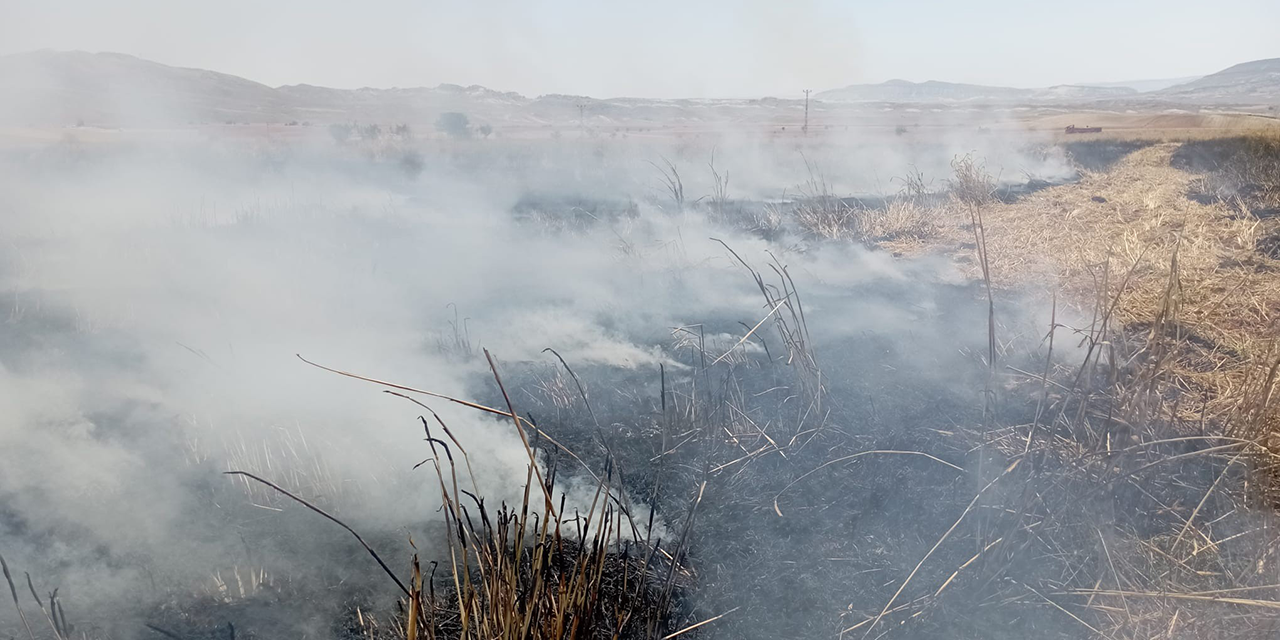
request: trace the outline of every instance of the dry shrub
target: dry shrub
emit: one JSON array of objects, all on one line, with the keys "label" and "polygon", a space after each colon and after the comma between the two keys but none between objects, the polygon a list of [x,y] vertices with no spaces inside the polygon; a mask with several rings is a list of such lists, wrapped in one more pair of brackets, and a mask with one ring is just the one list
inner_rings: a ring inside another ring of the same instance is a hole
[{"label": "dry shrub", "polygon": [[539,484],[532,466],[526,478],[524,500],[519,506],[503,505],[492,513],[482,497],[458,488],[458,470],[445,442],[432,439],[433,458],[445,502],[451,581],[438,593],[430,575],[424,577],[416,557],[401,637],[409,640],[517,638],[596,639],[643,638],[667,632],[672,592],[681,570],[658,553],[659,547],[640,536],[606,478],[601,479],[587,512],[566,518],[563,495],[558,510],[551,499],[555,489],[554,472]]},{"label": "dry shrub", "polygon": [[922,203],[919,199],[897,198],[889,200],[883,208],[865,209],[861,212],[860,229],[864,239],[877,241],[920,240],[929,238],[937,232],[940,213],[937,207]]},{"label": "dry shrub", "polygon": [[[653,505],[670,508],[681,490],[696,492],[683,514],[674,544],[659,546],[634,529],[620,476],[592,475],[594,494],[585,513],[570,519],[553,498],[557,473],[530,460],[520,504],[491,509],[474,489],[469,459],[441,421],[425,426],[443,502],[449,552],[444,581],[419,567],[404,590],[401,615],[381,624],[361,616],[360,631],[366,638],[663,638],[688,628],[672,603],[686,584],[702,589],[698,619],[713,620],[740,607],[736,615],[701,629],[725,637],[962,637],[1267,638],[1280,620],[1280,589],[1274,580],[1275,522],[1270,512],[1253,512],[1259,493],[1244,471],[1273,463],[1274,456],[1236,425],[1252,425],[1275,410],[1276,363],[1250,379],[1234,408],[1206,414],[1185,395],[1176,363],[1188,342],[1183,265],[1170,254],[1156,295],[1144,310],[1145,331],[1114,313],[1127,302],[1137,281],[1121,276],[1098,283],[1093,296],[1095,321],[1070,337],[1083,339],[1083,360],[1055,361],[1052,338],[1041,375],[1001,369],[999,410],[991,420],[977,420],[978,412],[958,413],[940,429],[877,428],[877,420],[847,424],[836,401],[828,402],[799,296],[784,263],[773,262],[770,277],[741,262],[763,294],[762,318],[734,346],[713,345],[682,331],[693,371],[670,385],[663,374],[655,450],[636,442],[601,447],[609,469],[654,469]],[[472,406],[510,419],[533,450],[562,447],[514,411]],[[796,579],[830,586],[825,594],[803,591],[805,600],[777,600]],[[774,347],[748,353],[740,347],[771,324]],[[558,393],[587,398],[572,372]],[[578,436],[577,445],[593,441],[591,428],[578,423]],[[787,608],[813,612],[800,621]]]},{"label": "dry shrub", "polygon": [[[616,469],[654,468],[663,485],[697,488],[670,555],[632,528],[631,509],[612,474],[593,475],[595,494],[587,513],[571,519],[553,501],[556,473],[540,471],[531,451],[523,502],[491,510],[477,492],[460,489],[470,474],[470,460],[442,423],[426,429],[444,506],[450,565],[444,582],[417,567],[401,601],[404,613],[385,624],[359,622],[367,638],[648,638],[674,635],[673,595],[685,582],[685,537],[698,538],[704,555],[689,562],[713,578],[722,565],[738,562],[761,567],[760,583],[796,578],[776,575],[791,565],[806,580],[821,570],[839,574],[847,608],[824,609],[827,617],[804,628],[779,629],[784,607],[811,607],[813,602],[763,602],[756,591],[744,596],[739,629],[776,637],[999,637],[1003,634],[1040,637],[1191,638],[1275,637],[1280,597],[1274,574],[1277,529],[1273,511],[1253,509],[1276,499],[1255,472],[1275,468],[1278,354],[1255,339],[1232,351],[1207,324],[1244,318],[1239,333],[1259,330],[1248,317],[1218,301],[1268,295],[1255,280],[1222,283],[1222,256],[1239,257],[1248,232],[1224,208],[1194,207],[1168,212],[1187,177],[1156,171],[1155,181],[1129,184],[1153,167],[1123,165],[1118,176],[1100,176],[1008,206],[992,201],[993,182],[978,163],[957,159],[952,202],[982,216],[991,271],[1008,285],[1024,283],[1026,259],[1054,261],[1054,274],[1093,319],[1071,335],[1083,361],[1054,360],[1053,320],[1042,374],[1000,370],[998,415],[894,433],[869,419],[844,432],[839,411],[829,423],[824,386],[795,284],[780,261],[769,280],[742,261],[763,295],[763,318],[726,352],[684,334],[701,362],[674,393],[662,376],[659,453],[633,445]],[[865,238],[875,234],[909,233],[938,211],[918,199],[900,198],[880,212],[848,205],[817,184],[816,195],[796,216],[832,238]],[[566,413],[587,400],[575,377],[555,376],[542,389]],[[772,323],[779,343],[764,359],[739,347]],[[476,408],[511,419],[527,445],[545,434],[509,409]],[[875,516],[901,502],[901,521],[877,524]],[[1101,190],[1110,204],[1063,213],[1062,206],[1083,207]],[[945,471],[944,482],[930,483],[932,464]],[[853,559],[871,567],[854,572],[842,564]],[[1156,147],[1138,160],[1166,159]],[[927,508],[942,516],[912,520]],[[878,503],[868,485],[889,495]],[[960,236],[973,243],[976,226]],[[1073,199],[1049,209],[1065,193]]]},{"label": "dry shrub", "polygon": [[[438,480],[449,564],[447,577],[437,582],[434,563],[425,575],[417,555],[412,556],[412,574],[406,585],[356,531],[313,504],[260,477],[236,471],[227,473],[265,485],[332,521],[351,533],[396,585],[404,597],[398,601],[399,614],[384,623],[358,612],[357,632],[366,639],[439,640],[489,640],[493,638],[617,639],[667,637],[676,622],[674,599],[689,576],[681,561],[698,502],[691,509],[681,535],[673,542],[652,539],[654,518],[637,522],[628,495],[617,486],[612,463],[598,475],[585,462],[516,412],[494,361],[486,349],[485,355],[508,409],[502,410],[331,369],[335,373],[409,392],[444,399],[511,420],[529,457],[522,502],[491,509],[479,489],[468,454],[439,416],[423,403],[395,391],[431,414],[436,425],[420,417],[431,456],[417,466],[430,464]],[[585,513],[566,514],[566,494],[556,495],[557,466],[540,464],[536,454],[544,440],[571,456],[594,481],[594,492]],[[565,365],[585,404],[585,391]]]},{"label": "dry shrub", "polygon": [[953,177],[948,181],[948,192],[955,200],[965,206],[982,206],[995,201],[996,184],[994,179],[986,170],[985,165],[971,154],[954,158],[952,162]]},{"label": "dry shrub", "polygon": [[1267,233],[1259,234],[1254,243],[1255,248],[1258,253],[1272,260],[1280,261],[1280,225],[1276,228]]},{"label": "dry shrub", "polygon": [[774,238],[783,230],[786,219],[785,215],[779,206],[774,203],[769,203],[758,209],[753,208],[748,210],[749,219],[748,224],[748,229],[767,238]]},{"label": "dry shrub", "polygon": [[824,239],[835,240],[857,239],[860,235],[857,215],[854,209],[833,196],[813,199],[807,199],[799,202],[793,211],[793,216],[798,226],[808,234]]},{"label": "dry shrub", "polygon": [[[1200,202],[1187,198],[1189,186],[1197,176],[1180,168],[1178,153],[1186,154],[1181,143],[1164,143],[1139,148],[1106,172],[1087,175],[1078,182],[1042,190],[1011,203],[991,203],[982,208],[991,276],[997,287],[1040,287],[1061,292],[1059,298],[1076,316],[1089,317],[1101,289],[1114,302],[1113,323],[1139,331],[1150,330],[1153,315],[1166,296],[1176,249],[1182,343],[1178,356],[1169,362],[1183,393],[1198,400],[1182,406],[1187,411],[1205,397],[1209,416],[1226,411],[1237,402],[1247,368],[1260,362],[1280,325],[1280,291],[1272,272],[1278,265],[1257,248],[1267,240],[1267,222],[1220,201]],[[955,247],[974,243],[968,220],[956,211],[940,235]],[[984,189],[961,177],[957,179],[958,192],[980,197]],[[975,277],[981,277],[980,264],[968,263],[965,268]]]},{"label": "dry shrub", "polygon": [[[998,505],[1013,517],[1000,544],[983,554],[997,556],[1009,596],[1059,609],[1087,637],[1267,638],[1280,629],[1280,592],[1274,573],[1280,458],[1280,357],[1275,340],[1280,300],[1273,257],[1258,249],[1269,237],[1263,203],[1277,148],[1272,137],[1234,144],[1228,161],[1193,168],[1180,160],[1199,147],[1168,142],[1139,148],[1104,171],[1086,173],[1080,182],[1042,190],[1014,203],[991,202],[976,164],[959,160],[952,190],[956,209],[941,234],[967,258],[975,239],[965,205],[980,205],[988,260],[966,264],[975,279],[986,270],[1003,290],[1039,285],[1058,293],[1059,313],[1071,317],[1084,361],[1071,367],[1053,361],[1021,380],[1009,375],[1007,398],[1035,398],[1022,425],[975,430],[977,439],[1009,460],[1033,461],[1033,471],[1023,478],[1027,502]],[[1214,179],[1238,186],[1229,197],[1188,200],[1201,177],[1188,170],[1216,172]],[[1238,185],[1247,183],[1253,205],[1242,206]],[[1025,566],[1049,566],[1048,574],[1026,573]]]},{"label": "dry shrub", "polygon": [[1031,553],[1035,540],[1047,551],[1031,561],[1075,568],[1095,567],[1091,585],[1069,578],[1051,578],[1035,588],[1046,604],[1071,608],[1073,617],[1095,637],[1270,638],[1280,623],[1280,591],[1270,564],[1277,542],[1271,529],[1277,524],[1273,491],[1257,472],[1275,468],[1272,435],[1278,408],[1276,354],[1265,355],[1226,409],[1209,414],[1205,400],[1187,392],[1177,360],[1195,346],[1183,325],[1182,280],[1176,249],[1168,261],[1164,292],[1148,310],[1148,321],[1141,332],[1114,317],[1131,279],[1114,288],[1100,283],[1093,322],[1083,333],[1084,360],[1069,368],[1049,362],[1040,378],[1030,377],[1025,384],[1040,387],[1031,423],[983,435],[986,443],[1013,459],[1030,454],[1038,466],[1026,481],[1036,498],[1016,509],[1028,535],[1018,553]]},{"label": "dry shrub", "polygon": [[886,198],[882,206],[868,206],[856,200],[846,200],[837,196],[820,170],[806,159],[810,177],[800,189],[801,196],[793,211],[793,217],[800,228],[811,235],[828,240],[850,240],[864,242],[922,239],[931,235],[935,229],[935,208],[924,204],[932,200],[922,175],[918,172],[911,173],[902,179],[903,187],[898,196]]},{"label": "dry shrub", "polygon": [[1242,209],[1261,212],[1264,216],[1280,212],[1280,132],[1266,131],[1243,137],[1188,142],[1179,149],[1174,158],[1175,165],[1183,169],[1201,173],[1190,184],[1192,197],[1228,203]]},{"label": "dry shrub", "polygon": [[1153,140],[1104,138],[1099,139],[1071,141],[1065,142],[1060,145],[1070,162],[1077,170],[1094,173],[1108,170],[1127,155],[1137,150],[1153,144]]},{"label": "dry shrub", "polygon": [[831,240],[846,239],[855,239],[859,237],[859,227],[856,213],[853,208],[836,195],[819,167],[805,158],[805,162],[809,177],[799,190],[799,198],[792,212],[796,222],[804,231],[817,237]]}]

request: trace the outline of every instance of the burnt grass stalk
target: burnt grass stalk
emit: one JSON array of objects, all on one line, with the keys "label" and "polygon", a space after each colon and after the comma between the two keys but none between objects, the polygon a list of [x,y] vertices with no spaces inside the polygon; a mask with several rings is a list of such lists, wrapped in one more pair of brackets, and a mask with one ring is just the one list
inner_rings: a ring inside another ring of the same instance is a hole
[{"label": "burnt grass stalk", "polygon": [[[1175,253],[1168,298],[1141,334],[1115,323],[1110,311],[1125,292],[1123,282],[1099,297],[1092,326],[1072,334],[1084,355],[1078,363],[1053,358],[1054,337],[1064,333],[1055,318],[1032,354],[992,342],[972,354],[972,372],[932,380],[912,372],[876,376],[824,372],[810,340],[801,296],[782,264],[771,265],[771,279],[741,261],[762,292],[761,324],[742,323],[744,338],[722,352],[694,338],[681,341],[678,371],[573,370],[562,358],[506,366],[507,385],[486,351],[494,383],[483,402],[463,401],[397,385],[389,390],[427,408],[422,423],[441,494],[450,564],[425,568],[416,561],[396,614],[379,625],[362,621],[358,631],[367,637],[485,638],[855,637],[1086,637],[1167,629],[1171,622],[1202,637],[1258,637],[1276,625],[1278,604],[1265,597],[1272,542],[1264,512],[1233,522],[1231,517],[1276,499],[1256,472],[1275,468],[1264,435],[1248,430],[1274,408],[1275,367],[1257,373],[1234,410],[1209,417],[1189,410],[1164,373],[1186,344],[1177,328]],[[489,506],[475,489],[466,452],[425,402],[455,402],[507,419],[520,434],[530,461],[521,504]],[[871,339],[822,351],[827,359],[881,369],[909,354]],[[586,483],[594,493],[587,512],[564,513],[563,482]],[[995,295],[986,285],[979,295],[996,323]],[[981,244],[980,198],[974,199],[975,227]],[[511,389],[520,390],[526,410],[516,409]],[[751,338],[773,346],[743,349]],[[706,334],[685,327],[684,337]]]},{"label": "burnt grass stalk", "polygon": [[[952,196],[969,218],[984,281],[966,290],[986,343],[964,351],[961,367],[874,334],[830,343],[810,334],[803,291],[776,257],[759,269],[724,245],[762,294],[758,316],[716,326],[677,327],[665,354],[673,365],[650,370],[575,365],[549,349],[543,362],[500,363],[483,351],[492,378],[474,401],[309,363],[377,386],[414,407],[425,443],[421,470],[432,474],[442,509],[407,563],[328,510],[258,475],[237,471],[240,480],[268,487],[349,533],[386,578],[386,591],[351,598],[328,633],[371,640],[518,638],[1027,638],[1135,637],[1264,638],[1280,633],[1280,588],[1275,580],[1280,447],[1275,439],[1280,352],[1266,351],[1224,398],[1191,394],[1177,375],[1177,361],[1201,348],[1184,326],[1177,244],[1168,250],[1168,283],[1145,322],[1124,324],[1116,315],[1133,273],[1106,273],[1099,279],[1089,324],[1079,328],[1059,324],[1057,303],[1048,326],[1021,342],[1005,341],[999,291],[989,273],[983,212],[997,197],[980,164],[958,159]],[[450,403],[503,420],[517,433],[528,461],[520,502],[491,504],[478,488],[468,453],[432,405]],[[27,637],[89,638],[67,619],[56,590],[41,596],[31,575],[25,578],[33,602],[24,602],[10,566],[0,557],[10,595]],[[183,613],[181,629],[158,617],[145,626],[155,636],[191,640],[265,637],[271,630],[237,629],[214,610]],[[685,205],[678,175],[671,165],[663,173],[680,207]],[[442,560],[423,561],[417,552],[422,544],[443,550]],[[568,491],[589,496],[585,509],[569,507]],[[707,344],[707,334],[740,336],[736,342]],[[1185,163],[1222,150],[1203,144]],[[479,359],[467,337],[464,357]]]}]

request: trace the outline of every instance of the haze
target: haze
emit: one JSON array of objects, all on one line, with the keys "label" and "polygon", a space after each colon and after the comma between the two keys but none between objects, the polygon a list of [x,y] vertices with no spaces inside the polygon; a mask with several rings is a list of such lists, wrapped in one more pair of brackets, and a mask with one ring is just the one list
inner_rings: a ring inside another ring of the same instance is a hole
[{"label": "haze", "polygon": [[997,0],[970,3],[807,0],[783,4],[763,1],[682,3],[665,0],[628,4],[559,0],[476,3],[381,0],[358,5],[330,0],[200,3],[151,0],[111,3],[74,0],[45,3],[0,1],[0,54],[46,48],[122,52],[174,65],[214,69],[273,85],[304,83],[343,88],[475,84],[533,95],[552,93],[652,97],[725,97],[792,96],[807,88],[820,89],[898,78],[1027,87],[1203,75],[1241,61],[1279,56],[1276,25],[1280,25],[1280,3],[1263,0],[1226,0],[1212,4],[1181,1],[1031,3]]}]

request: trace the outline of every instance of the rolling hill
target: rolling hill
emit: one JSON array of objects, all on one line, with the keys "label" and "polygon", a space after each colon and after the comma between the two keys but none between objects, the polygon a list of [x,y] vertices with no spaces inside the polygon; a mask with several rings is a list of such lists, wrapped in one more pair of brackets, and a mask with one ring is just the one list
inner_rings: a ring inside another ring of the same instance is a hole
[{"label": "rolling hill", "polygon": [[38,51],[0,57],[0,90],[7,98],[0,102],[0,120],[14,124],[39,123],[109,122],[119,124],[170,122],[244,120],[251,121],[278,118],[295,107],[287,96],[270,87],[235,76],[204,70],[173,67],[122,54]]},{"label": "rolling hill", "polygon": [[431,121],[443,111],[462,110],[495,120],[532,100],[518,94],[498,92],[477,86],[442,85],[434,88],[337,89],[307,85],[272,87],[231,75],[206,70],[168,66],[124,54],[44,51],[0,56],[0,92],[10,98],[0,102],[0,123],[15,125],[64,125],[80,122],[110,126],[146,126],[236,122],[271,123],[308,120],[327,122],[355,120],[379,122]]},{"label": "rolling hill", "polygon": [[1236,104],[1247,103],[1280,104],[1280,57],[1242,63],[1196,80],[1164,89],[1155,93],[1163,97],[1172,100],[1209,104]]},{"label": "rolling hill", "polygon": [[932,81],[918,83],[897,79],[877,84],[856,84],[815,94],[819,99],[843,102],[937,103],[979,102],[988,103],[1033,102],[1072,100],[1115,99],[1137,94],[1136,90],[1126,87],[1106,87],[1063,85],[1040,89],[1025,89]]},{"label": "rolling hill", "polygon": [[[803,100],[768,98],[752,100],[699,100],[626,98],[596,99],[581,96],[549,95],[533,98],[478,86],[440,85],[436,87],[339,89],[302,84],[273,87],[232,75],[201,69],[174,67],[123,54],[41,51],[0,56],[0,125],[45,127],[84,124],[111,127],[144,127],[215,123],[286,123],[291,121],[407,123],[428,129],[442,111],[465,111],[473,121],[525,127],[577,126],[585,104],[587,126],[663,126],[702,122],[766,123],[795,121]],[[1112,110],[1165,104],[1172,108],[1201,105],[1280,105],[1280,58],[1240,64],[1208,76],[1155,91],[1140,92],[1132,86],[1061,85],[1037,90],[932,81],[919,83],[897,80],[876,84],[859,84],[821,92],[814,96],[829,109],[866,111],[859,103],[963,105],[1035,105],[1052,109],[1059,105],[1091,105]]]}]

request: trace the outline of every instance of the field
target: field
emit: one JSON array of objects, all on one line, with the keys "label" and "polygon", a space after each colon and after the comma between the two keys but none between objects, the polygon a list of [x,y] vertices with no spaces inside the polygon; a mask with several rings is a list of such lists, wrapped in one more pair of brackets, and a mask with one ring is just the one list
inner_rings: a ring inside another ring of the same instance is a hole
[{"label": "field", "polygon": [[[0,184],[0,413],[0,549],[15,608],[0,613],[0,636],[19,638],[368,638],[1273,638],[1280,630],[1280,396],[1280,123],[1262,116],[1039,112],[992,117],[899,112],[800,130],[793,121],[739,127],[501,129],[491,138],[382,133],[341,140],[322,126],[213,126],[149,130],[5,129]],[[1063,135],[1066,124],[1104,126],[1103,134]]]}]

